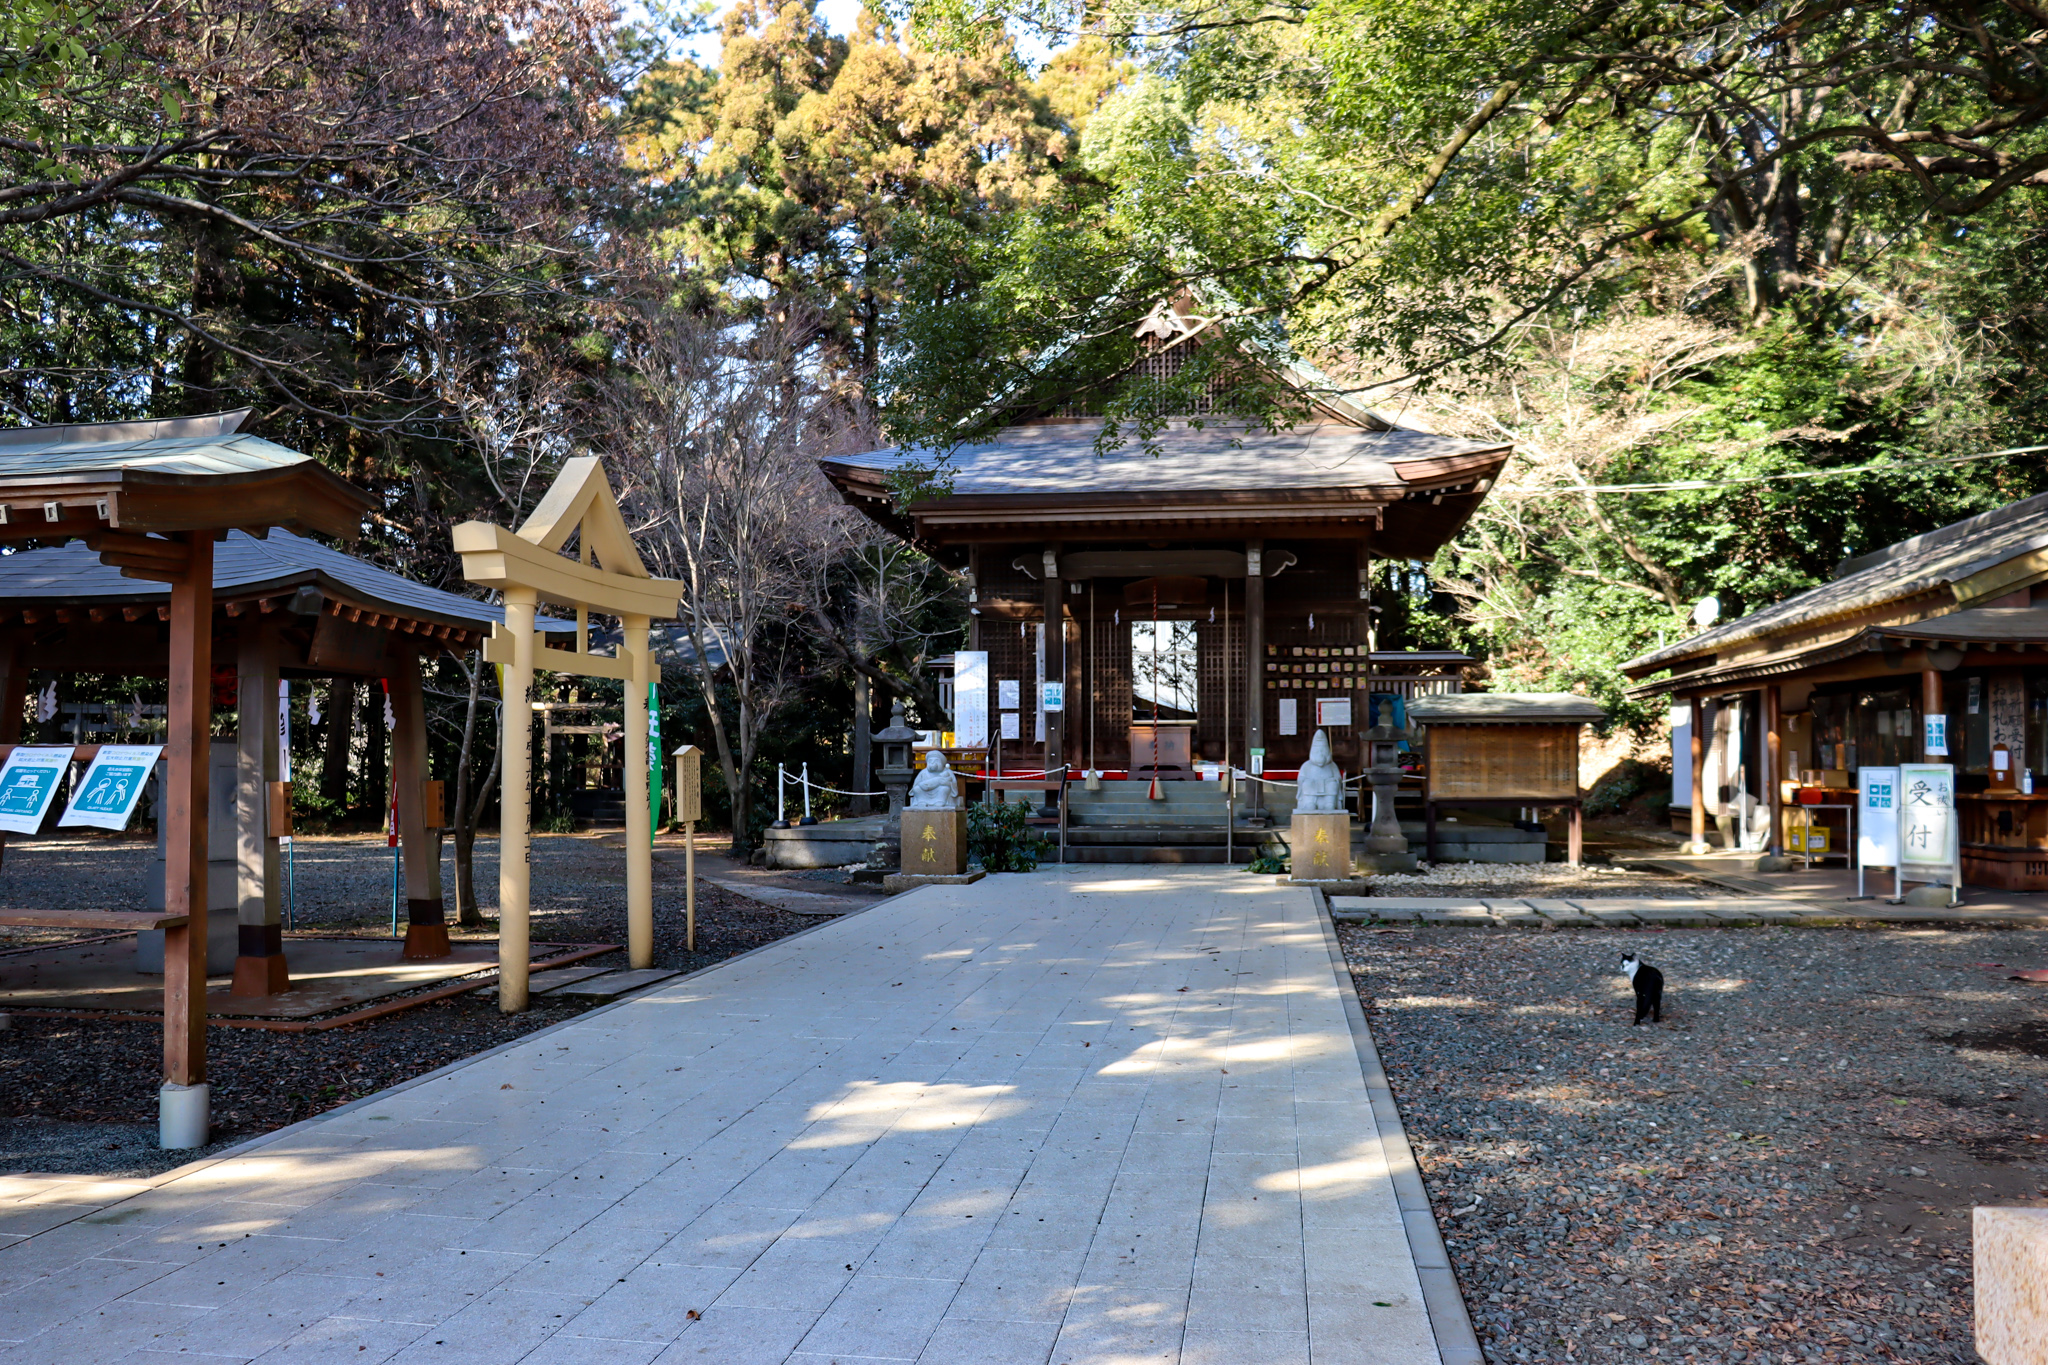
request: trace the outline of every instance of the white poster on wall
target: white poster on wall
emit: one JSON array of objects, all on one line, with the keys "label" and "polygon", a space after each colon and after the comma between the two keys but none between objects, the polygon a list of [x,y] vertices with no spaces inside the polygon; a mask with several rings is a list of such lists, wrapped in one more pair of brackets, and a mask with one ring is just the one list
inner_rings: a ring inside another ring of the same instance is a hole
[{"label": "white poster on wall", "polygon": [[1349,728],[1352,723],[1352,702],[1349,697],[1341,698],[1318,698],[1316,702],[1316,722],[1318,727],[1335,728]]},{"label": "white poster on wall", "polygon": [[1297,700],[1291,696],[1278,699],[1278,731],[1281,736],[1293,736],[1298,733],[1297,716]]},{"label": "white poster on wall", "polygon": [[1016,679],[1002,679],[997,681],[997,705],[999,710],[1017,710],[1021,704],[1021,694],[1020,681]]},{"label": "white poster on wall", "polygon": [[1857,863],[1859,867],[1894,867],[1898,865],[1900,827],[1898,802],[1900,770],[1894,767],[1866,767],[1858,770],[1859,804],[1857,815]]},{"label": "white poster on wall", "polygon": [[987,651],[959,651],[954,654],[954,729],[956,746],[967,748],[984,748],[988,745],[989,689],[988,656]]},{"label": "white poster on wall", "polygon": [[1020,738],[1021,732],[1018,714],[1014,711],[1005,711],[1000,714],[1000,738],[1007,740],[1016,740]]}]

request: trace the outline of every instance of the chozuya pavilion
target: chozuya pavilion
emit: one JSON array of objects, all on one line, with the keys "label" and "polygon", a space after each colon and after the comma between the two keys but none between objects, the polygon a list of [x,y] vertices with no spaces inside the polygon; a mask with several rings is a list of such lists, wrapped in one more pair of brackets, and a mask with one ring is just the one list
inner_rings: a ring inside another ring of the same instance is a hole
[{"label": "chozuya pavilion", "polygon": [[[1098,770],[1114,779],[1187,778],[1211,763],[1282,778],[1302,762],[1320,718],[1342,767],[1358,771],[1371,694],[1457,689],[1457,679],[1424,656],[1374,656],[1370,572],[1374,560],[1425,560],[1460,529],[1498,476],[1511,448],[1415,431],[1341,398],[1314,398],[1312,419],[1276,433],[1196,412],[1170,419],[1149,451],[1134,443],[1098,456],[1101,419],[1025,411],[991,439],[950,452],[948,491],[898,507],[890,473],[931,453],[881,449],[822,461],[824,473],[852,506],[968,577],[973,610],[968,672],[986,651],[986,698],[955,661],[955,738],[961,748],[987,750],[1005,774]],[[1176,328],[1149,319],[1147,370],[1177,367]],[[1046,683],[1063,683],[1062,710],[1045,709]]]}]

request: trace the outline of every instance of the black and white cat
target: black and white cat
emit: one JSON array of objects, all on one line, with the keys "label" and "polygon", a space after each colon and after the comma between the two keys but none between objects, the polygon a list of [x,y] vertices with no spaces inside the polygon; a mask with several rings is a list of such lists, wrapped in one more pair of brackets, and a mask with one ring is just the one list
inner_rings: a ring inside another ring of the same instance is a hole
[{"label": "black and white cat", "polygon": [[1630,981],[1635,994],[1635,1008],[1633,1025],[1640,1025],[1647,1015],[1655,1022],[1661,1022],[1661,1008],[1664,978],[1657,968],[1641,961],[1636,954],[1631,953],[1622,957],[1620,970]]}]

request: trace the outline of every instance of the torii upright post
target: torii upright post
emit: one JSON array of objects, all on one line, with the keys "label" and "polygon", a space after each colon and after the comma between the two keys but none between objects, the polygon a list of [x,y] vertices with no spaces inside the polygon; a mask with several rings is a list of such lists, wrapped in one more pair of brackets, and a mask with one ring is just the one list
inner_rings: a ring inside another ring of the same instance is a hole
[{"label": "torii upright post", "polygon": [[[651,577],[638,556],[598,459],[571,459],[534,512],[516,533],[489,523],[469,522],[455,528],[454,539],[468,581],[503,591],[508,618],[485,645],[485,660],[506,665],[502,749],[500,908],[500,1006],[508,1014],[527,1008],[529,876],[528,793],[531,714],[527,698],[535,668],[616,679],[625,685],[628,947],[632,967],[650,967],[653,959],[651,816],[647,772],[648,690],[660,677],[648,644],[651,619],[674,617],[683,585]],[[579,628],[575,650],[540,648],[532,626],[535,605],[542,601],[577,612],[580,620],[594,612],[619,618],[622,643],[616,657],[589,654],[585,632]],[[579,541],[579,560],[561,553],[573,533]]]}]

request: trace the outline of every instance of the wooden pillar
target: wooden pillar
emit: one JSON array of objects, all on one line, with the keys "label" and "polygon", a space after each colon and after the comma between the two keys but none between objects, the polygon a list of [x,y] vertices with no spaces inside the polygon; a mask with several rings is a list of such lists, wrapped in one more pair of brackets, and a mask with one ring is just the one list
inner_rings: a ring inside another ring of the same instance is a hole
[{"label": "wooden pillar", "polygon": [[[165,912],[186,917],[184,923],[167,928],[165,941],[164,1089],[159,1099],[165,1146],[202,1146],[208,1123],[205,1044],[208,874],[208,837],[214,541],[210,532],[185,533],[189,554],[182,576],[171,584],[169,626],[167,771],[162,806],[165,829]],[[200,1141],[187,1140],[196,1129]]]},{"label": "wooden pillar", "polygon": [[1689,740],[1691,761],[1690,826],[1691,838],[1686,851],[1697,854],[1706,852],[1706,823],[1704,766],[1707,749],[1704,734],[1704,707],[1702,697],[1695,695],[1688,699],[1690,710]]},{"label": "wooden pillar", "polygon": [[534,628],[537,594],[534,589],[513,587],[505,589],[505,628],[511,640],[513,661],[504,671],[502,708],[500,833],[499,916],[500,1008],[506,1014],[523,1012],[528,1006],[530,852],[529,827],[531,740],[531,711],[529,699],[534,666]]},{"label": "wooden pillar", "polygon": [[1766,846],[1771,856],[1783,855],[1781,803],[1782,757],[1782,728],[1781,688],[1773,683],[1763,689],[1763,714],[1765,729],[1764,764],[1765,801],[1769,833]]},{"label": "wooden pillar", "polygon": [[650,617],[631,615],[622,617],[624,655],[631,659],[631,678],[625,685],[624,787],[626,819],[626,873],[629,964],[634,968],[651,968],[654,964],[654,941],[652,901],[651,814],[649,806],[648,691],[655,674],[649,644]]},{"label": "wooden pillar", "polygon": [[1583,864],[1583,801],[1574,801],[1568,810],[1568,836],[1567,859],[1569,866],[1578,867]]},{"label": "wooden pillar", "polygon": [[280,844],[271,831],[271,784],[279,779],[277,707],[278,643],[271,617],[247,615],[241,618],[237,646],[238,685],[236,827],[238,951],[230,994],[239,997],[265,996],[289,990],[290,984],[282,938]]},{"label": "wooden pillar", "polygon": [[[979,548],[970,546],[968,553],[968,574],[971,606],[967,649],[971,652],[983,650],[983,620],[980,609],[980,594],[981,576],[979,571],[982,559]],[[945,722],[949,727],[957,729],[957,717],[948,717]],[[991,716],[991,724],[995,725],[995,718]]]},{"label": "wooden pillar", "polygon": [[[1046,681],[1058,680],[1064,683],[1066,672],[1064,583],[1058,569],[1059,544],[1045,547],[1042,555],[1043,577],[1044,643],[1045,659],[1043,676]],[[1043,767],[1048,770],[1058,769],[1066,760],[1064,710],[1045,713],[1046,734]],[[1051,814],[1056,811],[1057,792],[1048,786],[1042,813]],[[1033,711],[1042,706],[1042,697],[1033,703]]]},{"label": "wooden pillar", "polygon": [[[1945,715],[1944,684],[1941,672],[1933,669],[1922,670],[1922,707],[1923,717]],[[1922,762],[1934,762],[1946,757],[1928,751],[1926,744],[1926,727],[1923,721],[1920,749]],[[1948,747],[1955,748],[1953,743]]]},{"label": "wooden pillar", "polygon": [[403,957],[409,960],[443,959],[451,954],[441,876],[441,824],[446,815],[427,811],[425,797],[430,775],[421,660],[417,652],[394,643],[397,660],[389,680],[395,724],[393,732],[393,766],[408,916]]},{"label": "wooden pillar", "polygon": [[[1361,541],[1355,549],[1358,600],[1354,631],[1355,647],[1362,656],[1359,674],[1363,679],[1362,696],[1354,694],[1354,705],[1357,709],[1353,719],[1354,734],[1358,737],[1358,762],[1361,770],[1372,766],[1371,744],[1364,737],[1364,732],[1371,724],[1372,665],[1371,656],[1376,642],[1371,599],[1371,557],[1368,543]],[[1361,783],[1360,792],[1360,818],[1370,821],[1373,817],[1371,788]]]},{"label": "wooden pillar", "polygon": [[[1245,721],[1247,771],[1251,766],[1251,750],[1264,748],[1263,722],[1266,675],[1265,656],[1265,591],[1262,573],[1263,540],[1247,541],[1247,576],[1245,588],[1247,671],[1247,699]],[[1254,781],[1248,804],[1252,809],[1264,810],[1264,785]]]}]

